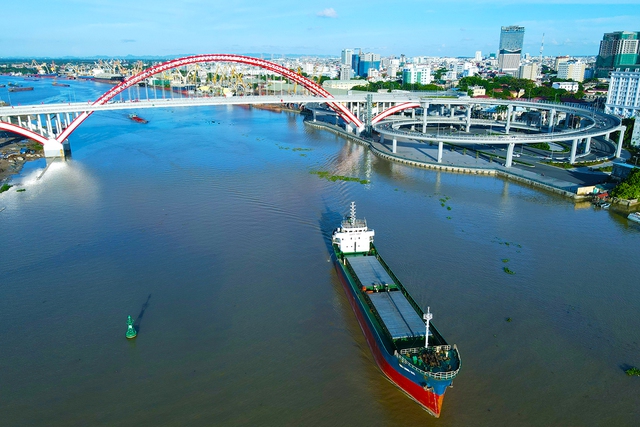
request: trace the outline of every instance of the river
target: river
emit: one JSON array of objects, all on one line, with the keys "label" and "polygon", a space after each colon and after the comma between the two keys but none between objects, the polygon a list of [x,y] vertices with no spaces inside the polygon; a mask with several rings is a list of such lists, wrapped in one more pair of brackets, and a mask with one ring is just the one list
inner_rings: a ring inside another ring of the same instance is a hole
[{"label": "river", "polygon": [[[17,185],[0,196],[0,234],[4,242],[0,266],[0,417],[2,426],[162,425],[167,426],[254,426],[311,425],[396,426],[419,425],[447,426],[634,425],[640,423],[640,378],[626,376],[623,369],[640,365],[639,227],[614,211],[600,210],[507,180],[416,169],[376,158],[366,148],[324,131],[305,126],[300,115],[237,107],[135,110],[150,123],[139,124],[127,119],[128,111],[94,113],[71,137],[72,160],[53,164],[43,173],[45,160],[31,162],[12,182]],[[376,246],[422,308],[430,307],[438,330],[461,351],[462,370],[445,397],[441,419],[434,419],[383,377],[376,366],[330,261],[328,239],[352,200],[376,233]],[[96,99],[109,85],[76,81],[69,87],[52,87],[50,81],[28,82],[35,91],[10,94],[13,104]],[[323,179],[312,171],[368,179],[368,184]],[[136,340],[125,339],[127,314],[140,326]],[[1,76],[0,84],[19,79]]]}]

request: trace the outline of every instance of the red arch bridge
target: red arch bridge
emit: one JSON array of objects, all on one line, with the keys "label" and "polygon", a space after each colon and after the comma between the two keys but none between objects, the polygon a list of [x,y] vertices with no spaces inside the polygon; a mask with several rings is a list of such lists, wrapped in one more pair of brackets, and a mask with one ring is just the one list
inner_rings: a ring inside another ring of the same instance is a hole
[{"label": "red arch bridge", "polygon": [[[578,105],[533,102],[524,100],[477,99],[466,97],[441,97],[419,93],[357,93],[335,97],[320,85],[296,72],[273,62],[251,57],[231,54],[204,54],[175,59],[155,65],[127,78],[92,102],[46,104],[0,107],[0,129],[18,134],[36,141],[44,146],[47,158],[63,155],[63,145],[74,131],[95,111],[139,108],[171,108],[179,106],[258,104],[300,104],[325,103],[343,122],[345,131],[359,134],[366,126],[393,140],[394,152],[397,136],[428,142],[467,144],[477,142],[477,137],[468,133],[473,125],[503,126],[502,134],[485,136],[481,142],[487,144],[508,144],[512,152],[513,144],[533,142],[531,137],[522,139],[509,134],[511,129],[525,128],[527,132],[539,131],[535,142],[567,140],[577,145],[577,141],[588,140],[597,136],[606,136],[622,127],[619,119]],[[272,74],[278,75],[304,88],[306,93],[302,95],[277,94],[262,96],[201,97],[150,99],[133,99],[116,103],[118,97],[154,76],[178,68],[201,63],[232,63],[261,68]],[[446,137],[429,133],[428,125],[436,122],[450,126],[458,126],[462,132],[458,135]],[[496,107],[503,112],[491,120],[476,117],[473,111]],[[529,115],[526,124],[516,120],[516,113],[523,115],[523,110]],[[564,127],[557,126],[563,118]],[[416,112],[423,115],[416,119]]]}]

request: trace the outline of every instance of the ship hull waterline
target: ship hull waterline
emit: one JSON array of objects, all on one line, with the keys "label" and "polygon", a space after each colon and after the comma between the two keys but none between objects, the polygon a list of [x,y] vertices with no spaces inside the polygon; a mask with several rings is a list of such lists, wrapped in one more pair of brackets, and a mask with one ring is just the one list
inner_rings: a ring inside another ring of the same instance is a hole
[{"label": "ship hull waterline", "polygon": [[435,417],[440,416],[444,395],[439,395],[424,388],[400,373],[399,369],[403,369],[398,362],[393,362],[394,356],[387,353],[381,341],[377,338],[372,325],[363,311],[363,309],[353,292],[353,289],[347,274],[344,270],[340,261],[333,253],[332,255],[333,262],[347,297],[365,337],[370,350],[378,367],[391,382],[418,404],[425,410]]}]

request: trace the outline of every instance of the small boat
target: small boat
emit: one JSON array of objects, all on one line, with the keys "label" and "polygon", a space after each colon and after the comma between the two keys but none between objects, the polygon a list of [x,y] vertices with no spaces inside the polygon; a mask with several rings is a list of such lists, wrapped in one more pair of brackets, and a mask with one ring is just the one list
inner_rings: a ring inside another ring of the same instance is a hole
[{"label": "small boat", "polygon": [[627,217],[627,219],[633,222],[640,223],[640,212],[631,212]]},{"label": "small boat", "polygon": [[54,86],[67,87],[71,86],[69,84],[54,82],[51,84]]},{"label": "small boat", "polygon": [[608,208],[612,205],[610,203],[606,203],[601,206],[604,209],[610,209]]},{"label": "small boat", "polygon": [[148,120],[146,120],[138,116],[134,113],[133,113],[129,115],[129,117],[130,119],[138,123],[140,123],[144,124],[148,123]]}]

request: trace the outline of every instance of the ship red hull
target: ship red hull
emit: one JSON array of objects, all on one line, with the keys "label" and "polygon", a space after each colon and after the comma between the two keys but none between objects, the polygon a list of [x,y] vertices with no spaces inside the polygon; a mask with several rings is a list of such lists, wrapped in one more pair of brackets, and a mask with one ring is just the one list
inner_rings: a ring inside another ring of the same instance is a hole
[{"label": "ship red hull", "polygon": [[439,417],[441,411],[444,395],[438,395],[426,389],[421,385],[413,381],[397,370],[403,368],[397,363],[398,368],[390,363],[388,358],[395,358],[395,356],[389,354],[378,342],[365,316],[359,303],[354,295],[349,281],[340,265],[336,261],[336,269],[339,275],[344,289],[371,351],[378,366],[388,379],[435,417]]}]

